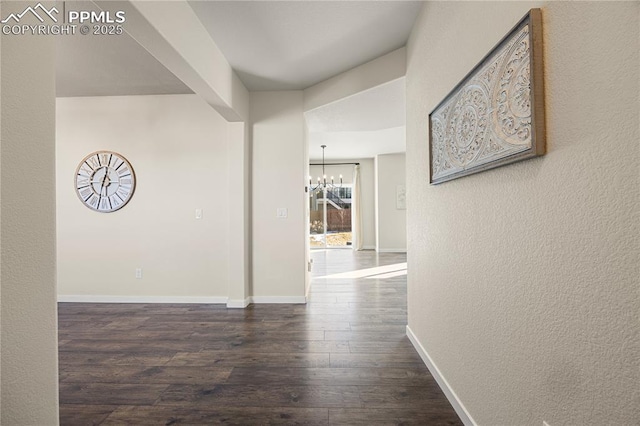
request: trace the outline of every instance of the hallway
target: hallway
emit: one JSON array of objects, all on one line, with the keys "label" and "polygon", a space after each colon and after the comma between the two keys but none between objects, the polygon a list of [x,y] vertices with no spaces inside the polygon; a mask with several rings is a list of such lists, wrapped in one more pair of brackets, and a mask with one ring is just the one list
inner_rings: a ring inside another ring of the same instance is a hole
[{"label": "hallway", "polygon": [[461,423],[405,335],[406,315],[406,255],[345,250],[312,251],[314,263],[310,302],[306,305],[252,305],[246,309],[228,309],[222,305],[59,304],[60,417],[62,425],[99,424],[232,424],[377,425],[386,424],[445,425]]}]

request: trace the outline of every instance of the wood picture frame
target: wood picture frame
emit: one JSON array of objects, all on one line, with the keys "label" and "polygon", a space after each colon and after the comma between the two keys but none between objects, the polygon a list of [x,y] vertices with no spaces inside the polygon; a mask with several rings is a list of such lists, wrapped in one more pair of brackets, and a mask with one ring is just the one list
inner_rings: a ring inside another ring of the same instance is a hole
[{"label": "wood picture frame", "polygon": [[429,114],[430,174],[430,184],[437,184],[486,170],[546,154],[545,125],[542,26],[541,9],[531,9]]}]

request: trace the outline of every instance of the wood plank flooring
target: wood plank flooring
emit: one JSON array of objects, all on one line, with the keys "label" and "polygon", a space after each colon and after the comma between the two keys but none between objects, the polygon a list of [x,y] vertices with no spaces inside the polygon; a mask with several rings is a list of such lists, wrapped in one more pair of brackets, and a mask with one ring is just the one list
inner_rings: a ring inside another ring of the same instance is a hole
[{"label": "wood plank flooring", "polygon": [[406,277],[401,270],[405,255],[334,250],[313,252],[314,266],[310,302],[306,305],[253,305],[246,309],[226,309],[224,305],[94,304],[59,303],[60,425],[172,425],[176,424],[205,425],[456,425],[462,424],[405,335],[406,315]]}]

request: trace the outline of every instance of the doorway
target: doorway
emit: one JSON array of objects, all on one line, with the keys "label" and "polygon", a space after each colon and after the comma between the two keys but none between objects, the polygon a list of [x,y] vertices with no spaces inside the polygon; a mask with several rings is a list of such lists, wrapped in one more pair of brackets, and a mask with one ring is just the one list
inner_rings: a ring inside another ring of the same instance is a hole
[{"label": "doorway", "polygon": [[353,243],[352,214],[353,188],[351,184],[341,183],[337,185],[318,183],[316,188],[310,191],[309,202],[309,242],[311,249],[325,248],[351,248]]}]

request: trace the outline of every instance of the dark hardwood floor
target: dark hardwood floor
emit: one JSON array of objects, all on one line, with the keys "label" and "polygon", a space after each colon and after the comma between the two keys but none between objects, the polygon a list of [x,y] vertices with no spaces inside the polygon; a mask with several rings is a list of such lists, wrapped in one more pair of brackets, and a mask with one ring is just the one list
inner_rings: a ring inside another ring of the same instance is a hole
[{"label": "dark hardwood floor", "polygon": [[313,252],[314,268],[310,302],[306,305],[253,305],[246,309],[227,309],[222,305],[86,304],[60,303],[59,308],[60,420],[62,425],[183,424],[268,425],[457,425],[462,424],[405,335],[406,315],[406,276],[398,265],[407,261],[404,255],[334,250]]}]

